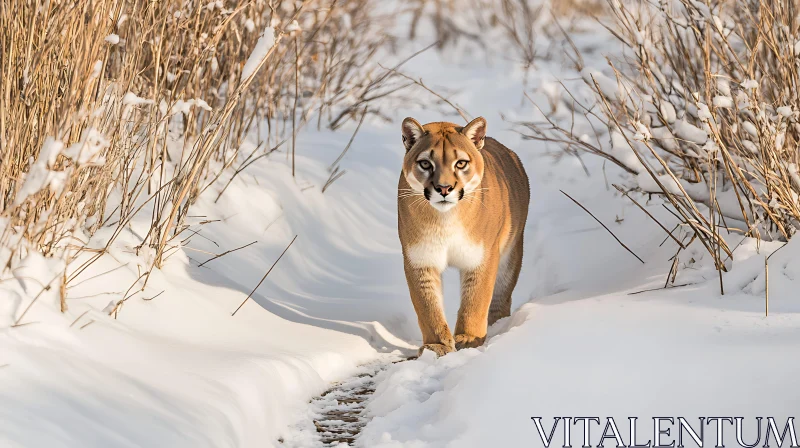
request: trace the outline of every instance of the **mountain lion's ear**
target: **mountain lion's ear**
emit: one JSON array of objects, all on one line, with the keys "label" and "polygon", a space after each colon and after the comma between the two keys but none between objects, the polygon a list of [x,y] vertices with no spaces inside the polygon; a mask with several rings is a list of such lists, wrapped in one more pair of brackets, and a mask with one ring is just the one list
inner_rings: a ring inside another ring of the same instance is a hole
[{"label": "mountain lion's ear", "polygon": [[403,119],[402,128],[402,137],[403,143],[407,152],[417,143],[424,132],[422,125],[414,119],[410,117]]},{"label": "mountain lion's ear", "polygon": [[470,139],[478,150],[482,149],[484,145],[484,140],[486,133],[487,125],[486,120],[482,117],[477,117],[461,129],[461,133]]}]

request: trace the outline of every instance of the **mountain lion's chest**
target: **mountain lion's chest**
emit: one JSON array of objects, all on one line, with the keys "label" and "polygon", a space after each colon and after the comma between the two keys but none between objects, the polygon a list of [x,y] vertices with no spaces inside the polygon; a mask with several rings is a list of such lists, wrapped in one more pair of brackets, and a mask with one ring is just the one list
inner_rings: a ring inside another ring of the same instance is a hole
[{"label": "mountain lion's chest", "polygon": [[408,247],[406,253],[408,259],[411,264],[418,268],[429,267],[442,271],[450,266],[463,270],[471,270],[476,268],[483,262],[484,250],[483,244],[473,241],[462,226],[459,224],[437,229],[429,229],[415,242]]}]

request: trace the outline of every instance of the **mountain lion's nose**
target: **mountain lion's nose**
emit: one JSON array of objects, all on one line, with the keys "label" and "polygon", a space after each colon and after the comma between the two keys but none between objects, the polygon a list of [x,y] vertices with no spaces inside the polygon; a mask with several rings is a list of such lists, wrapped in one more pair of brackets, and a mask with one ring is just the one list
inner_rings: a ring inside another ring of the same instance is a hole
[{"label": "mountain lion's nose", "polygon": [[436,191],[440,193],[443,197],[450,193],[453,189],[453,186],[449,185],[435,185],[435,187]]}]

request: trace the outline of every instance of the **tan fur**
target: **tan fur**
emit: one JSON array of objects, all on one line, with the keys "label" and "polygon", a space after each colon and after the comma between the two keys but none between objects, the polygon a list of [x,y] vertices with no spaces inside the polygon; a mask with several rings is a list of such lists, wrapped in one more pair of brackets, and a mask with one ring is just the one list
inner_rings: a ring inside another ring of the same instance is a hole
[{"label": "tan fur", "polygon": [[[419,350],[429,349],[441,355],[457,349],[483,345],[488,325],[510,314],[511,295],[518,278],[522,261],[523,233],[527,216],[530,195],[528,178],[516,154],[492,138],[485,137],[486,121],[480,117],[464,127],[440,121],[423,126],[408,117],[403,123],[403,137],[407,149],[398,188],[398,225],[408,286],[423,338],[423,345]],[[442,307],[441,273],[449,265],[461,271],[461,301],[454,337],[450,331]],[[455,168],[459,160],[468,160],[467,169]],[[460,189],[464,189],[463,197],[453,203],[439,203],[444,200],[454,200],[460,196]],[[425,171],[419,160],[427,160],[431,168]],[[455,187],[444,198],[439,192],[447,192],[446,186]]]}]

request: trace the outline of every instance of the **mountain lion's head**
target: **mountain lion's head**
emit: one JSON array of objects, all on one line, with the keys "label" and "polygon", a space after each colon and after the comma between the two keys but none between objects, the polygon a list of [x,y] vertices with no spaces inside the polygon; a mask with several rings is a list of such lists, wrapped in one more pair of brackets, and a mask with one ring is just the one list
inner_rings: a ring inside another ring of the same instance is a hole
[{"label": "mountain lion's head", "polygon": [[479,117],[462,127],[452,123],[442,122],[430,123],[423,126],[414,119],[409,117],[402,122],[402,138],[406,151],[403,167],[403,173],[412,190],[411,194],[422,194],[432,207],[441,212],[445,212],[457,205],[459,201],[469,197],[480,185],[484,171],[484,161],[481,153],[486,133],[486,119]]}]

